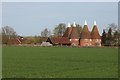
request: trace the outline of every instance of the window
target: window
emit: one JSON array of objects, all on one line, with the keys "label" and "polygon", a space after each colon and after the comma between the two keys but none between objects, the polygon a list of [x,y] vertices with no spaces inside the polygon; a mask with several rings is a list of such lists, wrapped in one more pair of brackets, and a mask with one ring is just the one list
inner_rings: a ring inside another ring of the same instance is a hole
[{"label": "window", "polygon": [[92,41],[92,39],[89,40]]},{"label": "window", "polygon": [[86,43],[88,40],[89,39],[85,39]]},{"label": "window", "polygon": [[96,39],[96,42],[98,42],[98,39]]}]

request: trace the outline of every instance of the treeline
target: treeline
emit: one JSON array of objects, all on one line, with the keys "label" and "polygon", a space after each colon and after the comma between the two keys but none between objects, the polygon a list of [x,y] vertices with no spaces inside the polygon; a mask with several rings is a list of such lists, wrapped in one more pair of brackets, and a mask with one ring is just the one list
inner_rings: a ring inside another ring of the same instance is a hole
[{"label": "treeline", "polygon": [[[56,37],[60,37],[63,36],[64,33],[67,27],[65,23],[61,23],[57,25],[56,25],[52,32],[46,28],[41,32],[41,37],[54,37],[52,36]],[[76,24],[76,26],[79,34],[82,30],[82,26],[80,24]],[[70,25],[73,27],[73,24]]]},{"label": "treeline", "polygon": [[5,27],[2,27],[2,32],[1,30],[2,38],[2,44],[8,44],[8,42],[10,39],[17,38],[17,34],[15,30],[11,27],[7,26],[3,26]]},{"label": "treeline", "polygon": [[[62,37],[62,36],[65,31],[67,27],[65,23],[61,23],[57,25],[56,25],[54,29],[52,30],[54,31],[52,31],[47,28],[46,28],[42,31],[41,31],[39,36],[26,36],[28,37],[17,35],[17,33],[12,27],[8,26],[6,26],[2,27],[2,32],[1,30],[2,38],[2,44],[10,45],[11,44],[40,44],[45,41],[47,41],[45,40],[49,37]],[[76,26],[79,33],[82,29],[82,26],[78,24],[76,24]],[[71,26],[73,25],[72,23]]]},{"label": "treeline", "polygon": [[120,39],[120,26],[119,28],[116,24],[112,23],[111,25],[110,23],[106,29],[103,29],[103,32],[101,38],[103,47],[104,46],[120,46],[120,41],[119,43]]},{"label": "treeline", "polygon": [[[62,36],[64,33],[67,27],[66,24],[62,23],[61,23],[57,25],[56,25],[54,29],[52,30],[54,31],[52,31],[47,28],[46,28],[42,31],[41,31],[39,36],[30,36],[24,37],[16,34],[18,33],[12,28],[13,27],[7,26],[2,27],[1,31],[0,36],[2,35],[2,37],[1,36],[0,38],[2,38],[2,45],[3,44],[7,44],[5,45],[12,44],[40,44],[45,41],[47,41],[45,40],[49,37],[62,37]],[[101,38],[102,42],[101,40],[103,46],[120,46],[119,40],[120,42],[120,26],[119,28],[116,24],[112,23],[111,25],[110,23],[106,29],[103,29],[103,32]],[[82,29],[82,26],[80,24],[76,24],[77,29],[78,33],[81,33]],[[73,26],[73,24],[70,25]]]}]

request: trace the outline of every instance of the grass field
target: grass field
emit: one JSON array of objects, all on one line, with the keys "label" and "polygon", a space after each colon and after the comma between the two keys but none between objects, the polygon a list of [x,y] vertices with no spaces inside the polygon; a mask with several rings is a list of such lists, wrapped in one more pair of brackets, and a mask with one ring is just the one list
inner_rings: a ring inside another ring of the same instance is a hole
[{"label": "grass field", "polygon": [[3,47],[3,58],[3,78],[14,78],[12,77],[21,78],[114,78],[118,77],[118,73],[117,75],[118,69],[118,50],[115,48],[71,48],[53,47]]}]

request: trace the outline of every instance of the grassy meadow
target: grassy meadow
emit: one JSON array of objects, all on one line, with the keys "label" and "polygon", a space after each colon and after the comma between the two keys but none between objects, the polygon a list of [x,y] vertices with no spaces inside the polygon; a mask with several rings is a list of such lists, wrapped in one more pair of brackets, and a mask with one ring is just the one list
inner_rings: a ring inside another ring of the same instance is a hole
[{"label": "grassy meadow", "polygon": [[2,74],[3,78],[117,78],[118,76],[118,52],[117,48],[79,48],[61,47],[12,47],[4,46],[2,50],[3,50],[2,55],[2,64],[3,72]]}]

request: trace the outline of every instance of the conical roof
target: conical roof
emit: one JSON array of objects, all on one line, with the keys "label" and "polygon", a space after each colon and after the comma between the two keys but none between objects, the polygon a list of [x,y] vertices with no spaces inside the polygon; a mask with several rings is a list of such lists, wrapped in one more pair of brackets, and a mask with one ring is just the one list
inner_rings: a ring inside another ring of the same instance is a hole
[{"label": "conical roof", "polygon": [[63,35],[63,37],[68,37],[68,34],[69,28],[68,26]]},{"label": "conical roof", "polygon": [[72,27],[71,34],[70,32],[70,37],[68,38],[73,39],[79,39],[79,35],[76,27]]},{"label": "conical roof", "polygon": [[63,37],[68,37],[68,39],[71,33],[72,27],[67,27],[67,30],[66,28],[64,35],[63,33]]},{"label": "conical roof", "polygon": [[94,25],[91,33],[91,38],[94,39],[101,39],[97,26],[98,25]]},{"label": "conical roof", "polygon": [[85,25],[84,26],[81,33],[81,37],[79,38],[84,39],[90,39],[91,37],[90,33],[88,29],[88,27],[89,26]]},{"label": "conical roof", "polygon": [[71,27],[71,24],[69,22],[67,27]]}]

